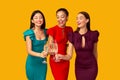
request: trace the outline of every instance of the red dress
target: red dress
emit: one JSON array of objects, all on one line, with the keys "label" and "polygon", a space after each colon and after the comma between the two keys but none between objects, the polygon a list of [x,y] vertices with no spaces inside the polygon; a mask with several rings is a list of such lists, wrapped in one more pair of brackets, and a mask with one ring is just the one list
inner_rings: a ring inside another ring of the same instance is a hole
[{"label": "red dress", "polygon": [[[68,34],[69,32],[73,32],[72,28],[67,26],[63,28],[62,28],[57,25],[47,30],[48,35],[51,35],[54,39],[54,41],[55,39],[58,45],[58,53],[64,55],[66,55],[67,44],[68,38]],[[52,55],[50,57],[50,62],[51,70],[53,74],[55,80],[67,80],[69,71],[69,61],[62,60],[59,62],[55,62]]]}]

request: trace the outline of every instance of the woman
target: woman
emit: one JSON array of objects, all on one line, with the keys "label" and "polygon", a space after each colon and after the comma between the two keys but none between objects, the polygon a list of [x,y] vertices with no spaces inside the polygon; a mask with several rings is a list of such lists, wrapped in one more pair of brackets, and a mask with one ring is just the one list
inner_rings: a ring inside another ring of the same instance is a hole
[{"label": "woman", "polygon": [[79,12],[77,16],[77,25],[78,25],[77,29],[74,33],[70,33],[69,36],[69,40],[74,46],[76,53],[75,68],[75,70],[76,80],[95,80],[98,72],[97,57],[97,44],[99,33],[98,31],[94,31],[90,30],[90,18],[88,13],[83,11],[81,12]]},{"label": "woman", "polygon": [[[54,42],[56,42],[58,46],[58,52],[57,54],[51,53],[50,54],[50,62],[51,70],[53,74],[54,78],[54,80],[67,80],[68,76],[69,68],[69,61],[68,61],[71,57],[72,55],[71,54],[72,50],[71,52],[72,49],[68,50],[69,51],[68,54],[66,53],[68,38],[68,33],[73,31],[71,27],[67,26],[66,25],[66,21],[67,23],[69,13],[68,12],[65,8],[61,8],[56,11],[56,15],[58,23],[59,24],[49,29],[47,32],[49,36],[48,42],[50,45]],[[66,60],[57,60],[57,55],[59,54],[66,55],[67,59],[66,57]],[[69,46],[68,47],[69,49]]]},{"label": "woman", "polygon": [[30,29],[26,30],[24,33],[24,40],[25,38],[27,48],[28,54],[26,62],[26,73],[28,80],[46,80],[46,74],[47,68],[47,64],[43,63],[43,60],[44,62],[46,56],[47,56],[45,52],[46,51],[43,51],[45,43],[46,45],[47,40],[46,33],[45,24],[45,20],[44,16],[42,12],[38,10],[36,10],[32,13],[30,21]]}]

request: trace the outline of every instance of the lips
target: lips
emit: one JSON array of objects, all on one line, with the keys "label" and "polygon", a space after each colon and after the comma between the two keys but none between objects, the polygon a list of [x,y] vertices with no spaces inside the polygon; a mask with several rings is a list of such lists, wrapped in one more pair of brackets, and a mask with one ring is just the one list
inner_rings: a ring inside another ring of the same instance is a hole
[{"label": "lips", "polygon": [[42,24],[42,21],[37,21],[39,22],[35,22],[38,24]]},{"label": "lips", "polygon": [[80,25],[82,23],[79,22],[76,24]]},{"label": "lips", "polygon": [[58,20],[59,24],[63,24],[64,21],[59,21]]}]

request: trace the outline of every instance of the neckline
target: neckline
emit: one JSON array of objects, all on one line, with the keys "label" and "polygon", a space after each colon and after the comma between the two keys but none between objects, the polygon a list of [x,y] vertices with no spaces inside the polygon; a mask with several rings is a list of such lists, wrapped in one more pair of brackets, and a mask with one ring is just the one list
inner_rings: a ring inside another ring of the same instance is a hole
[{"label": "neckline", "polygon": [[[30,29],[33,31],[35,38],[35,40],[39,41],[43,41],[47,38],[45,36],[45,38],[41,40],[37,39],[35,33],[33,29]],[[43,29],[44,31],[44,35],[45,33],[45,29]]]},{"label": "neckline", "polygon": [[65,27],[61,27],[57,25],[56,26],[61,29],[65,29],[66,25]]},{"label": "neckline", "polygon": [[85,32],[84,34],[80,34],[78,31],[79,35],[83,36],[87,35],[89,31]]}]

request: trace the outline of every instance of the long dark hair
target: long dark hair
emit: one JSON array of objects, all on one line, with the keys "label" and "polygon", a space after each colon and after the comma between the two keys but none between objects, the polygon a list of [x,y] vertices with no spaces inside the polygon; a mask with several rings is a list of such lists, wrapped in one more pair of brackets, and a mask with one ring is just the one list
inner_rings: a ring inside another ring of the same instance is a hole
[{"label": "long dark hair", "polygon": [[60,11],[62,11],[67,15],[65,16],[69,16],[69,14],[68,10],[64,8],[61,8],[57,10],[56,13],[56,14]]},{"label": "long dark hair", "polygon": [[[82,11],[77,14],[83,14],[87,20],[88,18],[89,20],[87,24],[87,30],[90,31],[90,17],[88,13],[84,11]],[[78,28],[77,27],[76,32],[79,32],[80,28]]]},{"label": "long dark hair", "polygon": [[40,10],[35,10],[32,14],[30,20],[30,29],[32,29],[35,25],[36,24],[32,23],[32,20],[35,14],[40,13],[43,17],[43,23],[40,28],[41,29],[45,29],[46,24],[44,15],[43,14]]}]

